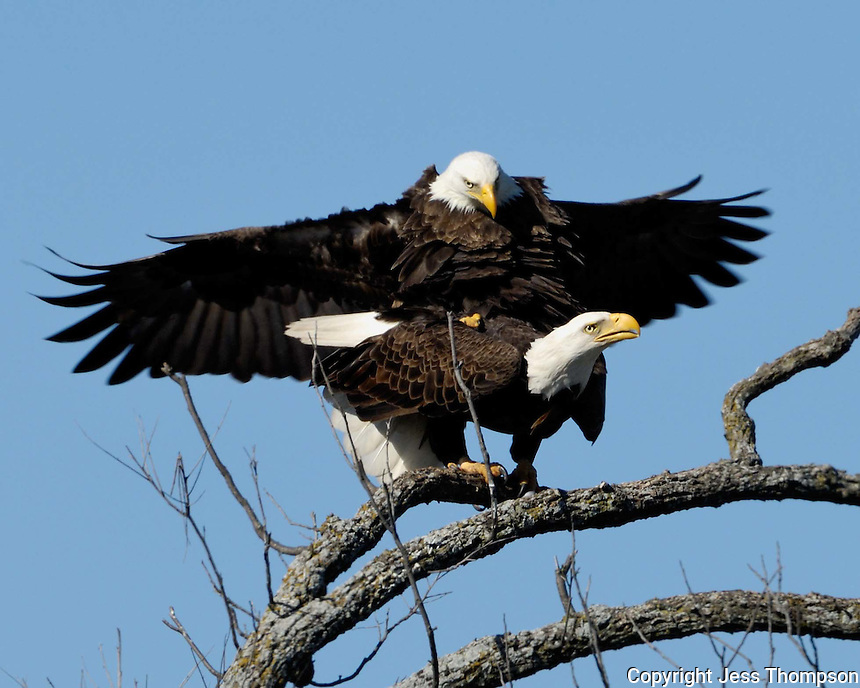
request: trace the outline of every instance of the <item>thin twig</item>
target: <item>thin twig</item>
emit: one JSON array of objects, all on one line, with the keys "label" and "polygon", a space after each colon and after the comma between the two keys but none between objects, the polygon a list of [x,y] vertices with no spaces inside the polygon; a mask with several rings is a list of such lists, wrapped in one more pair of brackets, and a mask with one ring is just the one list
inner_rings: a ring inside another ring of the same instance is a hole
[{"label": "thin twig", "polygon": [[447,316],[452,361],[453,375],[466,400],[477,437],[480,450],[483,458],[492,509],[495,514],[498,502],[496,485],[492,474],[490,457],[484,441],[480,424],[474,404],[471,391],[466,384],[461,373],[461,364],[458,360],[454,332],[454,322],[452,312],[448,311]]},{"label": "thin twig", "polygon": [[[813,656],[811,657],[804,643],[803,637],[798,630],[796,637],[790,608],[785,608],[782,613],[786,629],[785,634],[789,641],[798,651],[810,667],[817,672],[821,669],[814,637],[809,637],[813,650]],[[762,571],[758,572],[750,566],[749,568],[759,579],[763,583],[765,591],[768,595],[768,614],[773,624],[773,593],[771,585],[774,580],[778,581],[778,592],[782,592],[782,565],[779,547],[777,544],[777,569],[772,575],[768,575],[766,564],[762,557]],[[767,666],[775,666],[775,645],[771,639],[770,646],[770,654]],[[771,630],[768,635],[772,635]]]},{"label": "thin twig", "polygon": [[266,495],[289,525],[301,529],[310,531],[313,533],[313,537],[303,536],[312,541],[318,537],[319,533],[319,529],[316,520],[315,512],[311,512],[312,524],[309,525],[294,521],[290,518],[283,507],[271,493],[266,489]]},{"label": "thin twig", "polygon": [[99,646],[99,653],[102,663],[103,670],[107,678],[109,684],[111,688],[115,688],[114,682],[109,670],[107,663],[106,657],[104,651],[104,647],[101,643]]},{"label": "thin twig", "polygon": [[[721,670],[731,666],[735,659],[739,657],[745,661],[750,670],[754,670],[754,665],[751,658],[742,652],[741,648],[751,634],[752,621],[742,635],[740,640],[737,644],[733,645],[711,632],[707,622],[708,615],[697,607],[704,621],[704,629],[702,633],[708,640],[715,655],[720,661]],[[685,587],[690,596],[695,599],[695,594],[688,577],[683,562],[679,562]],[[772,628],[771,617],[768,609],[768,623],[767,630],[769,637],[772,637]],[[726,660],[726,654],[729,650],[733,654]]]},{"label": "thin twig", "polygon": [[0,671],[12,680],[21,688],[28,688],[28,685],[26,679],[20,679],[14,676],[4,669],[0,667]]},{"label": "thin twig", "polygon": [[570,587],[567,579],[572,565],[573,556],[569,553],[563,565],[559,565],[556,557],[555,562],[555,576],[557,591],[565,614],[569,614],[573,611],[570,593]]},{"label": "thin twig", "polygon": [[500,678],[503,684],[509,687],[513,685],[511,677],[513,673],[510,660],[510,656],[508,650],[508,640],[509,634],[505,615],[503,613],[503,626],[502,645],[503,657],[505,661],[505,666],[506,674],[502,674],[501,665],[499,669]]},{"label": "thin twig", "polygon": [[[748,567],[760,581],[763,587],[763,591],[766,596],[766,611],[768,622],[768,630],[767,630],[769,649],[769,660],[767,666],[774,666],[775,662],[776,645],[774,641],[773,622],[774,611],[773,607],[772,588],[771,583],[778,574],[776,573],[772,575],[768,574],[767,565],[762,555],[761,560],[762,572],[756,571],[750,564]],[[742,636],[740,643],[738,643],[738,652],[750,635],[751,634],[747,633]],[[734,661],[734,655],[728,662]]]},{"label": "thin twig", "polygon": [[164,619],[161,621],[170,629],[178,633],[182,636],[200,664],[204,666],[210,674],[220,680],[223,674],[217,670],[210,664],[205,655],[198,647],[179,620],[172,605],[169,612],[172,623]]},{"label": "thin twig", "polygon": [[274,600],[274,593],[272,585],[272,578],[269,552],[272,547],[272,540],[271,533],[268,527],[266,515],[259,482],[258,467],[254,450],[249,455],[249,465],[255,490],[260,515],[261,523],[264,529],[265,535],[263,542],[263,557],[267,592],[269,604],[272,604]]},{"label": "thin twig", "polygon": [[[597,626],[590,612],[587,598],[588,592],[584,594],[581,588],[575,562],[576,550],[575,534],[576,530],[575,523],[572,518],[571,523],[571,559],[570,576],[573,583],[586,620],[592,646],[594,658],[604,687],[609,688],[609,682],[600,646]],[[565,618],[565,625],[570,616],[569,612]]]},{"label": "thin twig", "polygon": [[356,678],[363,669],[376,655],[392,632],[399,626],[414,615],[417,611],[414,605],[404,616],[392,625],[389,625],[386,617],[386,624],[376,644],[369,654],[364,657],[354,671],[349,675],[345,677],[340,677],[332,682],[322,682],[310,681],[309,684],[318,688],[329,688],[346,683]]},{"label": "thin twig", "polygon": [[[203,548],[212,570],[218,582],[213,585],[225,605],[234,646],[239,647],[237,632],[241,633],[235,611],[235,606],[227,596],[223,580],[203,531],[192,514],[192,491],[196,481],[190,480],[181,453],[176,459],[173,482],[170,493],[164,490],[153,464],[150,460],[151,450],[147,439],[142,436],[141,458],[139,459],[130,452],[131,464],[109,453],[107,454],[147,481],[166,504],[183,518],[186,530],[190,527]],[[173,490],[178,490],[178,496],[174,496]],[[151,471],[148,465],[152,465]]]},{"label": "thin twig", "polygon": [[190,494],[187,490],[187,480],[181,455],[177,459],[176,475],[180,478],[179,482],[184,509],[175,508],[182,515],[187,526],[191,527],[204,550],[213,574],[217,580],[216,591],[223,600],[228,617],[230,630],[234,645],[238,648],[239,644],[237,636],[238,622],[234,607],[228,597],[222,576],[216,564],[214,556],[203,531],[199,526],[191,511],[191,501]]},{"label": "thin twig", "polygon": [[295,555],[301,552],[303,548],[286,546],[272,539],[259,519],[248,501],[242,494],[232,477],[230,472],[220,459],[213,446],[207,431],[196,409],[185,375],[174,373],[166,364],[161,370],[181,388],[188,410],[203,441],[205,448],[234,498],[240,505],[249,519],[256,534],[264,543],[268,541],[269,546],[285,555]]},{"label": "thin twig", "polygon": [[636,632],[643,644],[650,649],[662,659],[671,666],[676,669],[680,669],[682,666],[665,653],[647,637],[635,619],[629,613],[626,615],[628,621]]},{"label": "thin twig", "polygon": [[117,688],[122,688],[122,643],[121,630],[117,627],[117,646],[116,650],[117,656]]}]

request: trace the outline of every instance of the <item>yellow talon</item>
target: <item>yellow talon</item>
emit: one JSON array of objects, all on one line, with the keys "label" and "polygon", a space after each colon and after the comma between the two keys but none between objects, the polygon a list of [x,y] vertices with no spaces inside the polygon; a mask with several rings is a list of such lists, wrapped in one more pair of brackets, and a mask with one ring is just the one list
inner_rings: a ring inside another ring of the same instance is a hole
[{"label": "yellow talon", "polygon": [[[465,473],[479,475],[487,481],[486,465],[482,462],[474,462],[468,459],[464,459],[457,463],[448,463],[448,467],[460,470]],[[492,463],[490,466],[490,471],[494,478],[502,478],[506,477],[507,473],[502,464]]]},{"label": "yellow talon", "polygon": [[459,318],[459,321],[472,328],[476,329],[480,327],[483,319],[480,313],[475,313],[471,315]]}]

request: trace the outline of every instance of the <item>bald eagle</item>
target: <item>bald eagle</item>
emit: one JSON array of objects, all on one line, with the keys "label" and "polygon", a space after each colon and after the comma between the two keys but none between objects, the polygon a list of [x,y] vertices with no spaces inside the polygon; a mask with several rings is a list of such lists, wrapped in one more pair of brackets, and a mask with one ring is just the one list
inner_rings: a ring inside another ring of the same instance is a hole
[{"label": "bald eagle", "polygon": [[517,465],[510,482],[528,492],[537,489],[536,472],[532,465],[541,441],[555,433],[569,417],[577,422],[587,439],[595,440],[603,424],[604,375],[592,375],[604,349],[617,342],[640,336],[639,323],[627,313],[585,312],[544,336],[526,323],[504,315],[486,320],[468,316],[451,323],[416,317],[400,322],[385,320],[375,313],[310,317],[287,326],[286,334],[313,346],[320,343],[339,348],[336,353],[319,362],[315,381],[326,386],[336,408],[333,417],[337,428],[348,432],[344,446],[363,464],[367,473],[384,480],[393,479],[409,470],[429,466],[448,465],[483,474],[484,465],[468,460],[463,430],[471,416],[466,395],[454,377],[454,355],[463,382],[470,393],[480,424],[493,430],[513,435],[511,454]]},{"label": "bald eagle", "polygon": [[[73,295],[41,298],[49,303],[67,307],[101,306],[94,313],[49,338],[62,343],[102,337],[77,365],[75,372],[93,371],[119,358],[108,383],[123,383],[144,370],[159,378],[165,363],[177,372],[229,374],[243,382],[255,375],[309,379],[313,350],[299,339],[284,336],[285,326],[305,318],[346,313],[368,326],[368,311],[397,324],[429,318],[441,321],[447,312],[480,318],[487,323],[506,317],[532,330],[537,340],[587,311],[625,312],[644,325],[653,319],[672,317],[680,303],[697,309],[709,303],[694,277],[727,288],[740,281],[725,265],[746,265],[758,257],[736,243],[757,241],[767,234],[738,220],[766,217],[766,209],[738,203],[762,192],[711,200],[680,200],[675,198],[696,186],[700,178],[669,191],[617,203],[586,203],[549,200],[542,178],[508,176],[492,156],[472,151],[456,157],[441,174],[432,166],[395,202],[275,226],[247,227],[221,232],[164,238],[170,249],[144,258],[107,265],[72,264],[88,272],[54,277],[87,290]],[[598,357],[589,385],[602,390],[605,385],[603,359]],[[603,421],[602,391],[590,414]],[[385,333],[371,327],[365,337]]]}]

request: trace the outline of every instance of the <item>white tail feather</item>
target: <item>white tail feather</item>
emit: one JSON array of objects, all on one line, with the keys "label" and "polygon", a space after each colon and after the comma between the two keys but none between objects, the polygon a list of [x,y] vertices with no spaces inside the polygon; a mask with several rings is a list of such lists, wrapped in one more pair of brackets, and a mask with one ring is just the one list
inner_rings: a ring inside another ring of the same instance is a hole
[{"label": "white tail feather", "polygon": [[397,325],[399,321],[381,320],[378,312],[362,312],[358,313],[320,316],[303,318],[288,325],[285,330],[286,335],[300,340],[305,344],[329,347],[353,347],[369,337],[380,335]]},{"label": "white tail feather", "polygon": [[354,411],[347,403],[344,395],[337,394],[331,419],[335,429],[343,434],[343,444],[349,453],[361,461],[367,474],[377,479],[388,482],[409,471],[424,467],[439,467],[441,463],[425,439],[426,419],[419,415],[402,416],[383,421],[364,421],[358,418]]}]

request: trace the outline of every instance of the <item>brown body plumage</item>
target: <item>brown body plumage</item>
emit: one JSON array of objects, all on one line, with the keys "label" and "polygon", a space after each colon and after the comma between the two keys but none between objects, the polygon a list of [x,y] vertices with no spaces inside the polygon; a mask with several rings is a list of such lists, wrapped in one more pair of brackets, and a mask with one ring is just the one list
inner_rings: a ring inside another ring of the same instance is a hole
[{"label": "brown body plumage", "polygon": [[[454,378],[454,363],[448,322],[436,320],[418,319],[399,324],[383,334],[368,338],[357,346],[343,349],[321,361],[317,382],[345,395],[350,407],[362,421],[378,422],[409,415],[420,415],[426,419],[426,439],[440,463],[458,462],[467,456],[463,430],[471,416],[465,394]],[[605,363],[600,354],[589,382],[584,388],[571,387],[549,398],[529,392],[525,353],[541,333],[525,322],[505,316],[482,320],[479,327],[471,327],[459,321],[453,322],[454,345],[462,379],[471,394],[478,418],[484,427],[514,436],[511,453],[516,462],[532,461],[542,440],[553,434],[571,417],[591,442],[597,438],[602,427],[605,402]]]}]

